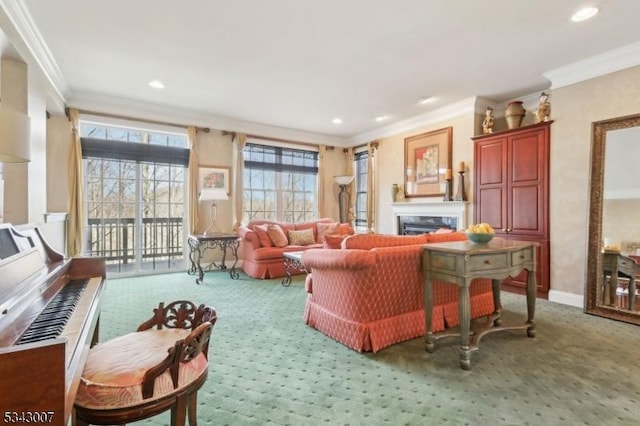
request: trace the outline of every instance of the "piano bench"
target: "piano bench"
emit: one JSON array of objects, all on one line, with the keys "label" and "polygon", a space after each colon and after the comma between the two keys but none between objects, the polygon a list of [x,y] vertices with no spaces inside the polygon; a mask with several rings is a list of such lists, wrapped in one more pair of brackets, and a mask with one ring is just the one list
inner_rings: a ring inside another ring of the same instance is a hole
[{"label": "piano bench", "polygon": [[208,369],[208,347],[211,331],[216,319],[215,309],[201,305],[197,307],[191,302],[177,301],[165,306],[162,302],[154,311],[154,316],[139,327],[137,332],[127,334],[97,345],[90,349],[74,404],[74,425],[100,424],[123,424],[148,418],[171,409],[171,426],[181,426],[185,424],[188,409],[189,425],[196,425],[197,392],[207,379]]}]

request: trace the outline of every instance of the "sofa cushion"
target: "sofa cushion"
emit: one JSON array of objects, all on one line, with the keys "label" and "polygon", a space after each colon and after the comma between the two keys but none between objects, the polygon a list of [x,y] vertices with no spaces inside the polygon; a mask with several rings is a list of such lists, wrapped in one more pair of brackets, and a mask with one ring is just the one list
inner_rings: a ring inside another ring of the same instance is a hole
[{"label": "sofa cushion", "polygon": [[304,246],[294,245],[288,245],[282,248],[278,247],[261,247],[255,250],[253,256],[253,261],[264,262],[264,261],[271,262],[275,261],[282,264],[284,260],[283,254],[286,252],[299,251],[304,251],[311,248],[322,248],[322,244],[313,243],[313,244]]},{"label": "sofa cushion", "polygon": [[271,240],[276,247],[284,247],[288,245],[288,240],[287,236],[283,230],[279,225],[269,224],[267,227],[267,232]]},{"label": "sofa cushion", "polygon": [[360,234],[356,235],[350,236],[343,241],[342,248],[349,249],[358,249],[369,250],[373,248],[421,244],[425,244],[429,241],[427,235],[429,234],[397,236],[399,235],[374,234]]},{"label": "sofa cushion", "polygon": [[468,239],[464,232],[458,232],[460,231],[446,234],[435,234],[437,233],[425,234],[427,239],[427,243],[448,242],[459,241],[465,241]]},{"label": "sofa cushion", "polygon": [[332,249],[340,249],[342,244],[343,240],[349,236],[347,235],[324,235],[323,240],[323,248]]},{"label": "sofa cushion", "polygon": [[341,223],[339,224],[340,234],[343,235],[353,235],[355,232],[354,228],[348,223]]},{"label": "sofa cushion", "polygon": [[291,230],[288,232],[289,242],[290,245],[299,245],[304,246],[316,243],[315,242],[314,237],[312,229],[305,229],[303,230]]},{"label": "sofa cushion", "polygon": [[337,222],[333,223],[317,223],[317,242],[323,242],[323,238],[326,234],[332,236],[341,234],[340,224]]},{"label": "sofa cushion", "polygon": [[268,234],[268,226],[267,224],[263,224],[261,225],[255,225],[253,229],[256,233],[258,237],[260,243],[262,247],[272,247],[273,245],[272,241]]}]

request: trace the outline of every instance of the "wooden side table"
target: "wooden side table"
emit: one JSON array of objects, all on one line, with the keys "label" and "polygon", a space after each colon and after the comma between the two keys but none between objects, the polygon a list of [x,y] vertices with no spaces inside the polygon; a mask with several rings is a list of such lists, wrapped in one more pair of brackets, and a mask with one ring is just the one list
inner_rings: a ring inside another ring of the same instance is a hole
[{"label": "wooden side table", "polygon": [[[201,284],[203,280],[205,271],[211,271],[214,267],[223,270],[228,270],[225,262],[226,258],[227,248],[231,249],[231,254],[236,258],[229,272],[231,279],[239,279],[239,273],[234,269],[238,261],[238,256],[237,252],[240,242],[238,235],[232,234],[193,234],[188,237],[188,244],[190,248],[189,258],[191,262],[191,265],[187,272],[190,276],[198,273],[198,278],[196,278],[196,283]],[[213,261],[203,268],[201,264],[201,260],[206,250],[218,248],[222,251],[222,259],[219,265]]]},{"label": "wooden side table", "polygon": [[[537,242],[508,240],[501,238],[495,238],[487,244],[475,244],[468,241],[456,242],[434,243],[423,246],[423,269],[425,273],[425,290],[424,295],[427,331],[426,340],[426,352],[433,353],[436,339],[460,335],[460,367],[468,371],[471,367],[471,352],[477,350],[481,337],[487,333],[503,330],[526,329],[528,337],[535,337],[535,324],[534,320],[536,293],[535,271]],[[436,335],[432,332],[433,300],[433,289],[432,282],[435,278],[459,287],[459,333],[443,332]],[[526,292],[527,304],[527,321],[520,325],[502,326],[501,319],[500,284],[505,278],[519,274],[525,268],[528,272]],[[477,330],[471,335],[470,331],[471,314],[469,288],[474,278],[491,278],[495,310],[492,320],[481,330]]]},{"label": "wooden side table", "polygon": [[[634,311],[634,306],[636,287],[635,280],[637,272],[637,266],[636,262],[633,258],[623,255],[617,251],[604,250],[602,254],[603,286],[603,293],[602,295],[603,303],[615,306],[617,297],[616,292],[619,276],[625,277],[629,279],[628,292],[628,309]],[[608,295],[608,301],[606,300]]]},{"label": "wooden side table", "polygon": [[304,266],[301,260],[302,255],[305,251],[298,251],[294,252],[283,252],[284,259],[283,260],[285,267],[285,276],[282,281],[282,286],[288,287],[291,283],[292,279],[292,271],[297,271],[301,270],[309,273]]}]

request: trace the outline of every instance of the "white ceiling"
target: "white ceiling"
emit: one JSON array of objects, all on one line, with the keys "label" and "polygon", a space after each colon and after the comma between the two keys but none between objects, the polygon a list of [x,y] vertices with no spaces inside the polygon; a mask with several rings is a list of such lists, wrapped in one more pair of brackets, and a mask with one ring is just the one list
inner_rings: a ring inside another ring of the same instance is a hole
[{"label": "white ceiling", "polygon": [[[265,125],[311,133],[348,141],[403,120],[477,96],[499,103],[550,88],[550,82],[544,75],[559,68],[640,41],[638,0],[539,0],[532,2],[505,0],[332,0],[312,1],[290,0],[91,0],[2,0],[3,5],[14,3],[37,28],[36,39],[41,38],[45,56],[49,55],[48,75],[68,105],[82,108],[113,105],[130,105],[132,109],[161,112],[174,111],[177,116],[198,117],[200,124]],[[591,21],[572,23],[570,17],[580,6],[597,5],[601,12]],[[167,84],[165,90],[154,90],[146,84],[156,78]],[[417,105],[417,99],[434,95],[438,100],[428,105]],[[377,124],[375,116],[388,115],[388,120]],[[344,119],[340,126],[332,123],[334,116]]]}]

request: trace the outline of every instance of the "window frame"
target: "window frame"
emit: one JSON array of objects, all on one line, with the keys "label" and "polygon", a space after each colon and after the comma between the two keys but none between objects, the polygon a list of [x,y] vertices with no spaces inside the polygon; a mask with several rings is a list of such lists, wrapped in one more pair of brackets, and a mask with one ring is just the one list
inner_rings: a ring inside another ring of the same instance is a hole
[{"label": "window frame", "polygon": [[[245,146],[243,153],[244,157],[243,200],[243,222],[247,223],[253,220],[270,220],[291,223],[313,220],[317,219],[319,155],[317,151],[294,148],[271,144],[248,142]],[[253,185],[257,181],[261,181],[260,185]],[[264,195],[260,197],[254,195],[260,193]],[[267,208],[270,202],[272,208]]]}]

